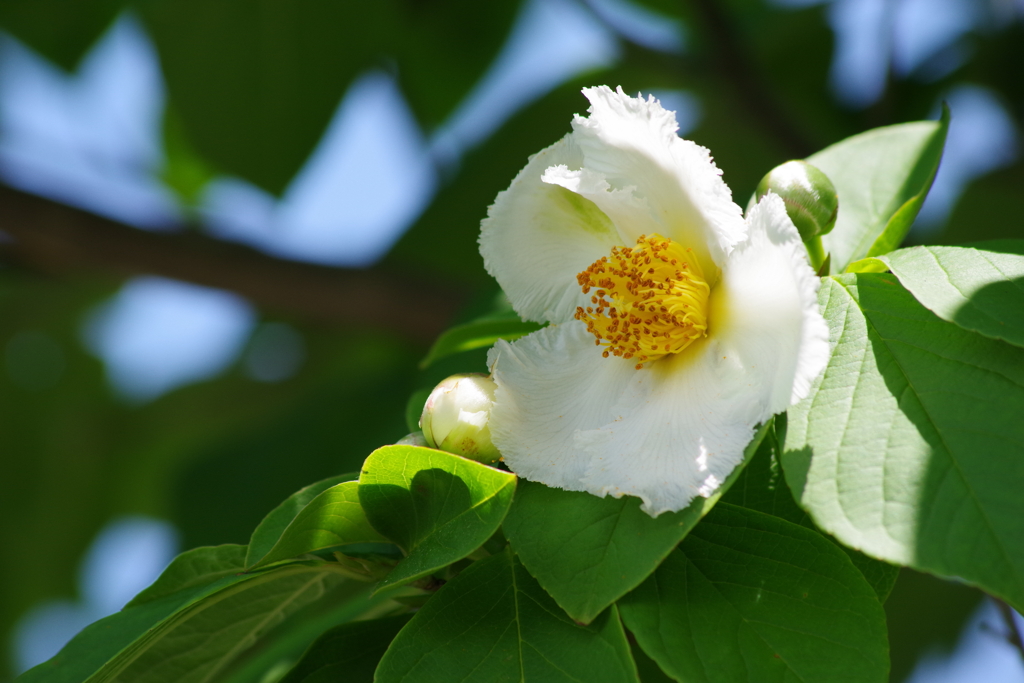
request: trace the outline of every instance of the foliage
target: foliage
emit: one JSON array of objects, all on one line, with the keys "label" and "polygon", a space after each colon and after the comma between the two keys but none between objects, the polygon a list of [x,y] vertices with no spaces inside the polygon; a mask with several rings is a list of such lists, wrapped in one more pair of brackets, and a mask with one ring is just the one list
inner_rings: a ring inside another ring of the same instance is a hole
[{"label": "foliage", "polygon": [[[238,369],[138,407],[122,403],[105,387],[99,363],[80,348],[79,323],[117,284],[109,273],[69,272],[57,279],[13,258],[0,273],[0,339],[38,330],[54,339],[66,369],[54,388],[29,389],[9,372],[0,378],[0,437],[5,455],[0,480],[0,532],[9,561],[0,566],[0,633],[41,599],[74,593],[74,569],[89,540],[107,519],[130,512],[168,517],[181,527],[186,551],[124,609],[87,627],[54,658],[23,674],[22,681],[327,681],[641,681],[886,680],[905,675],[912,655],[948,638],[980,594],[959,586],[917,592],[909,568],[976,587],[1024,611],[1024,460],[1024,315],[1024,248],[1017,211],[1021,163],[969,187],[943,234],[910,233],[939,166],[951,116],[925,121],[938,94],[967,75],[1019,101],[1020,26],[1012,23],[977,37],[977,56],[936,79],[894,79],[883,102],[860,113],[835,107],[824,86],[832,39],[821,7],[792,11],[750,0],[721,3],[643,2],[693,28],[693,42],[682,54],[663,53],[624,40],[620,62],[556,88],[523,108],[455,166],[431,205],[385,259],[385,269],[473,290],[475,297],[432,345],[387,331],[309,321],[293,310],[263,310],[265,320],[285,319],[303,330],[310,353],[300,374],[276,386],[255,384]],[[563,136],[570,115],[584,108],[578,86],[603,82],[634,92],[684,88],[700,97],[705,116],[689,137],[710,148],[739,200],[765,172],[788,158],[806,158],[830,176],[839,193],[839,223],[823,240],[832,264],[819,293],[834,345],[831,361],[809,397],[760,429],[739,467],[713,496],[653,519],[639,510],[639,500],[560,491],[439,451],[394,443],[406,432],[404,415],[418,416],[427,388],[451,372],[482,372],[486,347],[538,329],[510,316],[480,261],[475,240],[487,206],[532,153]],[[392,71],[424,129],[437,129],[474,88],[509,34],[520,3],[411,2],[345,3],[110,1],[34,4],[19,0],[0,7],[0,26],[65,70],[72,70],[126,5],[155,42],[169,93],[164,120],[168,183],[193,200],[213,173],[231,173],[280,194],[312,152],[348,86],[370,68]],[[906,613],[935,607],[940,590],[960,591],[923,631]],[[744,59],[763,88],[743,89]],[[900,247],[904,240],[962,244]]]}]

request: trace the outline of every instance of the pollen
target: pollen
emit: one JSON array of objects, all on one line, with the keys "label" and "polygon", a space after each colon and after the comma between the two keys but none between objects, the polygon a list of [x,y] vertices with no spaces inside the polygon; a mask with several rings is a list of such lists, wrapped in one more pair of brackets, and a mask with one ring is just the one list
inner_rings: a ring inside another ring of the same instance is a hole
[{"label": "pollen", "polygon": [[593,292],[588,308],[578,307],[574,318],[584,322],[595,337],[597,345],[606,347],[602,355],[636,360],[637,370],[647,362],[680,352],[707,333],[707,313],[710,290],[700,266],[690,249],[658,235],[639,237],[636,247],[613,247],[610,256],[600,258],[576,276],[584,295]]}]

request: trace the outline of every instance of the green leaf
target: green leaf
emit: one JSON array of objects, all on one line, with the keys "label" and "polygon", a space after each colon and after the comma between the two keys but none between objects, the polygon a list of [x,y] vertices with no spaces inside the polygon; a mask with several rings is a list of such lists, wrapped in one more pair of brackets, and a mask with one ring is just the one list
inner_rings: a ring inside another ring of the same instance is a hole
[{"label": "green leaf", "polygon": [[474,0],[418,0],[404,4],[405,13],[402,38],[399,42],[399,75],[403,88],[418,119],[431,128],[440,125],[465,98],[484,75],[503,45],[522,4],[518,0],[480,4]]},{"label": "green leaf", "polygon": [[381,587],[407,582],[420,578],[469,555],[495,533],[508,511],[516,486],[516,475],[437,450],[411,446],[387,446],[372,453],[364,463],[359,484],[359,498],[370,522],[374,528],[402,548],[407,555],[381,583]]},{"label": "green leaf", "polygon": [[515,340],[541,328],[539,324],[521,320],[517,317],[513,318],[479,320],[449,329],[438,338],[420,365],[421,369],[425,369],[441,358],[462,352],[493,345],[498,339]]},{"label": "green leaf", "polygon": [[663,672],[655,661],[648,656],[636,642],[634,636],[631,640],[631,654],[636,665],[641,683],[675,683],[675,679],[673,679]]},{"label": "green leaf", "polygon": [[[224,668],[257,637],[307,602],[305,592],[287,594],[287,585],[277,582],[298,575],[309,588],[339,585],[339,575],[326,565],[303,566],[259,574],[240,574],[241,546],[217,546],[189,551],[176,558],[156,582],[121,611],[95,622],[78,634],[54,657],[23,674],[18,681],[25,683],[80,683],[85,680],[108,680],[151,650],[192,660],[201,668],[214,659],[216,670]],[[204,645],[202,633],[205,628],[218,630],[219,644]],[[160,669],[150,681],[178,680],[175,673]],[[342,588],[353,592],[366,590],[364,585],[352,582]],[[360,600],[350,611],[363,611],[367,606]],[[240,623],[251,616],[247,629]],[[261,608],[264,612],[261,620],[257,613]],[[230,566],[237,571],[224,573]],[[181,645],[194,636],[197,640]]]},{"label": "green leaf", "polygon": [[[386,597],[371,597],[367,595],[367,585],[363,582],[346,582],[321,598],[293,612],[264,636],[257,639],[216,676],[217,683],[265,683],[285,674],[324,633],[345,623],[365,623],[378,617],[409,611],[406,607]],[[376,655],[373,667],[378,662],[382,651]]]},{"label": "green leaf", "polygon": [[902,250],[878,257],[920,303],[944,320],[994,339],[1001,339],[1017,346],[1024,346],[1024,240],[1007,240],[960,247],[920,246]]},{"label": "green leaf", "polygon": [[290,496],[267,515],[253,532],[248,545],[248,550],[245,561],[247,567],[251,567],[261,560],[278,542],[284,532],[303,508],[324,491],[340,483],[358,479],[358,473],[349,473],[328,478],[305,487]]},{"label": "green leaf", "polygon": [[216,167],[246,179],[272,193],[280,194],[316,146],[348,87],[358,74],[376,65],[378,59],[394,42],[399,16],[395,2],[341,3],[323,0],[254,3],[247,0],[150,0],[136,4],[158,51],[171,105],[181,118],[183,130],[198,152]]},{"label": "green leaf", "polygon": [[401,631],[377,667],[376,683],[475,683],[479,681],[517,681],[521,683],[627,683],[639,680],[617,612],[613,606],[588,626],[580,626],[567,617],[507,549],[501,553],[475,563],[442,588]]},{"label": "green leaf", "polygon": [[[611,498],[551,488],[523,480],[502,528],[512,547],[529,571],[564,610],[577,621],[588,624],[609,605],[644,581],[680,541],[714,505],[742,472],[743,464],[730,475],[717,492],[707,499],[698,497],[685,509],[675,513],[665,513],[655,518],[640,510],[641,501],[634,497]],[[752,457],[770,427],[770,421],[758,431],[745,453],[745,463]]]},{"label": "green leaf", "polygon": [[17,678],[18,683],[80,683],[153,627],[172,614],[188,601],[189,595],[180,594],[156,599],[137,606],[126,608],[89,625],[68,642],[55,656],[27,671]]},{"label": "green leaf", "polygon": [[[722,496],[721,501],[772,515],[796,524],[806,525],[810,522],[808,515],[796,503],[785,481],[778,455],[776,438],[774,430],[763,439],[755,453],[731,487]],[[776,425],[782,422],[782,418],[776,418]]]},{"label": "green leaf", "polygon": [[[737,480],[723,496],[721,501],[771,515],[815,531],[819,531],[805,511],[798,506],[785,480],[779,457],[779,451],[774,433],[770,433],[764,440]],[[879,600],[884,602],[894,586],[899,573],[898,567],[872,558],[858,551],[840,544],[830,537],[826,537],[844,551],[875,591]],[[785,415],[776,418],[776,429],[785,422]]]},{"label": "green leaf", "polygon": [[[871,557],[855,549],[843,545],[830,536],[825,536],[844,551],[854,565],[861,573],[863,577],[875,592],[877,599],[884,604],[892,592],[900,573],[900,567]],[[808,520],[807,526],[813,528],[813,524]]]},{"label": "green leaf", "polygon": [[1024,478],[1024,423],[1019,406],[1024,405],[1024,349],[979,335],[944,321],[920,305],[891,274],[855,274],[825,280],[819,295],[835,346],[830,363],[805,400],[790,409],[782,464],[792,492],[818,525],[847,545],[877,558],[975,584],[1021,609],[1024,605],[1024,501],[1019,491]]},{"label": "green leaf", "polygon": [[244,650],[295,611],[322,598],[327,591],[338,588],[344,579],[327,564],[320,563],[312,565],[292,565],[260,574],[250,575],[193,599],[149,630],[125,648],[87,679],[89,683],[123,680],[139,683],[191,683],[211,680],[228,667]]},{"label": "green leaf", "polygon": [[977,613],[980,603],[987,597],[980,591],[957,581],[942,580],[929,574],[920,573],[903,567],[891,596],[885,605],[890,645],[890,681],[907,681],[923,656],[930,656],[952,654],[971,616]]},{"label": "green leaf", "polygon": [[238,574],[245,570],[246,546],[231,544],[226,545],[201,547],[184,552],[176,557],[161,574],[156,581],[133,598],[125,607],[130,608],[168,596],[180,591],[207,586],[222,578]]},{"label": "green leaf", "polygon": [[255,568],[279,561],[298,557],[305,554],[341,545],[361,543],[387,543],[386,539],[374,530],[370,524],[359,502],[359,482],[347,481],[336,485],[322,492],[301,510],[285,530],[271,551],[251,568]]},{"label": "green leaf", "polygon": [[646,582],[620,602],[623,619],[643,649],[672,677],[688,683],[761,683],[765,681],[847,681],[851,683],[883,683],[888,680],[888,652],[884,612],[871,589],[840,549],[815,532],[768,515],[720,502]]},{"label": "green leaf", "polygon": [[31,48],[68,72],[76,68],[83,57],[111,25],[126,3],[125,0],[76,0],[72,2],[65,0],[6,0],[0,4],[0,26]]},{"label": "green leaf", "polygon": [[825,250],[830,253],[833,271],[840,272],[851,262],[869,255],[884,253],[897,247],[909,229],[930,187],[940,160],[948,128],[949,112],[944,110],[942,120],[910,123],[878,128],[841,141],[807,158],[808,162],[825,172],[836,187],[839,198],[839,211],[836,227],[822,239]]},{"label": "green leaf", "polygon": [[279,683],[335,683],[340,680],[349,683],[373,683],[375,669],[394,638],[411,617],[403,615],[344,624],[327,631],[311,645],[297,664],[281,679]]}]

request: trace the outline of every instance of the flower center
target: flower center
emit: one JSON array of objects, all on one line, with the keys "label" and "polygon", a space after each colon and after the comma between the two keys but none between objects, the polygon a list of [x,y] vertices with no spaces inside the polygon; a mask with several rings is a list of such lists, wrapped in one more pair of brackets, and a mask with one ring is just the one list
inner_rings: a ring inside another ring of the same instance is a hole
[{"label": "flower center", "polygon": [[613,247],[610,256],[601,258],[576,276],[584,294],[597,290],[591,297],[592,306],[578,307],[574,318],[585,322],[589,331],[596,336],[596,344],[607,347],[602,355],[638,359],[637,370],[646,362],[681,351],[706,333],[709,287],[699,264],[691,250],[658,235],[640,237],[635,248]]}]

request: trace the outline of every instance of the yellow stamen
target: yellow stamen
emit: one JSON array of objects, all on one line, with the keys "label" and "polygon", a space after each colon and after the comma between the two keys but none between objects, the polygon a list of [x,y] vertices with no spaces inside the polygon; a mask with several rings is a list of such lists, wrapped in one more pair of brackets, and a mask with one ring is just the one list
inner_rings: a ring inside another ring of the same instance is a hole
[{"label": "yellow stamen", "polygon": [[596,336],[596,344],[607,347],[602,355],[638,359],[637,370],[645,363],[683,350],[697,339],[706,335],[709,288],[699,264],[691,250],[658,235],[640,237],[635,248],[614,246],[609,257],[602,257],[576,276],[584,294],[597,290],[591,300],[592,306],[577,308],[575,318],[585,322],[589,331]]}]

